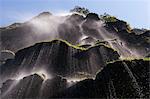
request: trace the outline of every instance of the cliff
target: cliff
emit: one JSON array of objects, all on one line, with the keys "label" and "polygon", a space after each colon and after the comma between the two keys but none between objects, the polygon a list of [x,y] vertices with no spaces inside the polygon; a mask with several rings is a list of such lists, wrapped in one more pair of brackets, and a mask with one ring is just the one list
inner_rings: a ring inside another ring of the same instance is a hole
[{"label": "cliff", "polygon": [[[150,94],[149,87],[149,61],[140,59],[141,60],[126,60],[113,62],[108,64],[103,68],[101,72],[98,72],[95,79],[88,79],[80,81],[76,81],[76,82],[72,81],[70,82],[68,78],[63,78],[60,76],[56,76],[46,80],[44,74],[41,76],[37,74],[34,74],[23,78],[18,81],[12,80],[8,80],[4,83],[3,84],[2,89],[3,89],[2,93],[3,99],[10,98],[14,98],[12,97],[24,99],[27,98],[77,98],[127,98],[148,98]],[[10,92],[10,89],[8,90],[9,86],[12,86]],[[5,96],[6,91],[7,95]]]},{"label": "cliff", "polygon": [[[38,42],[42,42],[46,40],[62,39],[65,40],[74,45],[81,44],[93,44],[97,40],[106,41],[114,39],[118,39],[116,41],[112,42],[109,41],[111,47],[114,47],[114,49],[119,50],[120,54],[122,54],[122,48],[128,50],[128,55],[129,56],[121,55],[127,57],[132,57],[130,56],[129,55],[132,53],[136,54],[131,56],[137,57],[143,57],[148,56],[147,54],[150,50],[149,44],[150,46],[149,37],[150,39],[149,33],[150,35],[149,30],[145,30],[140,34],[136,33],[139,31],[135,31],[135,29],[130,28],[130,27],[127,22],[118,19],[113,17],[113,22],[112,19],[107,18],[102,19],[99,15],[94,13],[90,13],[85,17],[82,16],[78,14],[74,14],[66,16],[55,16],[48,12],[44,12],[30,20],[23,23],[17,23],[0,29],[1,35],[1,49],[4,50],[10,50],[14,52],[16,52],[20,49],[31,46],[32,45]],[[147,34],[147,37],[143,36]],[[85,38],[91,38],[89,39],[83,39]],[[117,48],[115,47],[113,46],[117,46]],[[117,44],[120,43],[120,45]]]},{"label": "cliff", "polygon": [[6,77],[14,77],[21,74],[23,72],[27,73],[26,74],[43,69],[46,70],[47,73],[51,75],[56,75],[69,76],[73,76],[79,72],[84,72],[92,74],[90,75],[95,75],[97,71],[102,69],[106,64],[108,62],[119,59],[119,56],[117,52],[110,48],[105,46],[106,45],[98,45],[93,47],[87,48],[85,48],[74,46],[70,44],[65,41],[59,40],[54,40],[50,42],[46,42],[38,43],[30,47],[19,50],[16,54],[15,52],[15,57],[16,58],[7,60],[6,63],[1,66],[1,75],[0,75],[2,79]]}]

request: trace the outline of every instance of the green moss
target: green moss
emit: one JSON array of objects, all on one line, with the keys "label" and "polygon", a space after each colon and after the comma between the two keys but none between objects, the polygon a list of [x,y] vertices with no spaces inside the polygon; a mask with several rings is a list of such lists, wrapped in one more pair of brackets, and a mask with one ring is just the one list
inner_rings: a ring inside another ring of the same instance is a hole
[{"label": "green moss", "polygon": [[113,64],[113,63],[121,61],[122,60],[117,59],[119,60],[115,60],[107,62],[105,63],[107,64]]},{"label": "green moss", "polygon": [[59,40],[65,43],[69,46],[74,48],[82,50],[86,50],[86,48],[81,47],[74,45],[73,45],[68,42],[64,40],[60,40],[62,39]]},{"label": "green moss", "polygon": [[117,20],[117,18],[108,14],[105,14],[101,16],[101,19],[106,22],[116,22]]},{"label": "green moss", "polygon": [[103,46],[116,52],[118,52],[116,50],[105,44],[99,43],[101,44],[97,44],[93,46],[86,48],[78,46],[80,45],[75,46],[77,45],[72,45],[72,44],[64,40],[60,39],[57,39],[48,41],[47,40],[40,42],[36,43],[36,44],[44,42],[48,42],[46,43],[51,42],[59,42],[59,41],[64,43],[71,47],[75,48],[76,49],[83,50],[83,51],[91,49],[95,47]]},{"label": "green moss", "polygon": [[116,62],[117,62],[130,61],[130,62],[133,61],[137,60],[150,61],[150,58],[128,58],[121,60],[122,59],[116,60],[114,60],[106,63],[108,66],[108,64],[112,64]]},{"label": "green moss", "polygon": [[146,57],[148,58],[143,58],[144,61],[150,61],[150,57]]},{"label": "green moss", "polygon": [[132,57],[128,57],[121,60],[131,61],[136,60],[141,60],[141,59],[145,61],[150,61],[150,58],[136,58]]},{"label": "green moss", "polygon": [[[82,50],[86,50],[86,48],[81,47],[74,45],[73,45],[70,43],[64,40],[60,39],[57,39],[49,41],[46,40],[41,42],[59,42],[59,41],[64,43],[71,47],[75,48],[76,49]],[[39,43],[41,43],[40,41]]]}]

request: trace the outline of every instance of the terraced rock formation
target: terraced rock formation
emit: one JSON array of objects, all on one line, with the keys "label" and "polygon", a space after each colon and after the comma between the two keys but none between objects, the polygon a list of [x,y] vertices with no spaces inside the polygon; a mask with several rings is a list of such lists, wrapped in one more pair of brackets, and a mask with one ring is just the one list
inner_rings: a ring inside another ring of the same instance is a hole
[{"label": "terraced rock formation", "polygon": [[92,75],[95,75],[97,71],[102,69],[106,64],[108,62],[119,59],[119,55],[116,50],[115,52],[113,49],[101,44],[99,45],[88,48],[78,47],[72,45],[64,41],[60,40],[54,40],[50,42],[46,42],[38,43],[30,47],[20,50],[15,54],[15,57],[16,58],[7,60],[6,63],[1,66],[1,75],[0,75],[3,80],[4,77],[4,79],[8,77],[15,77],[23,72],[31,74],[33,72],[40,70],[46,70],[47,73],[51,75],[59,75],[68,77],[69,76],[74,76],[80,72],[83,72],[88,73]]},{"label": "terraced rock formation", "polygon": [[102,70],[102,71],[97,74],[95,79],[88,79],[80,81],[75,82],[71,81],[70,83],[69,79],[61,77],[62,76],[57,76],[47,79],[45,79],[44,73],[43,75],[37,74],[30,75],[20,79],[21,80],[7,80],[2,86],[2,93],[3,99],[12,98],[18,98],[22,99],[29,98],[90,98],[141,98],[149,98],[150,93],[149,88],[149,60],[144,60],[140,59],[142,60],[126,60],[113,62],[106,65]]}]

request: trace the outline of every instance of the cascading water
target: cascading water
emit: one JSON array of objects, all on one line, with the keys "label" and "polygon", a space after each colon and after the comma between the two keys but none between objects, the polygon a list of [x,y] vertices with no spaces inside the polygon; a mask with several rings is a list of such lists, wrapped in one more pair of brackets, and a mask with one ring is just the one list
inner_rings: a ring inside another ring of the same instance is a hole
[{"label": "cascading water", "polygon": [[86,19],[79,24],[79,29],[81,30],[79,30],[82,35],[81,38],[80,38],[78,43],[84,44],[86,43],[81,41],[87,37],[85,34],[84,34],[82,26],[83,26],[83,25],[86,21]]},{"label": "cascading water", "polygon": [[[127,48],[122,40],[120,40],[120,38],[112,33],[108,32],[104,27],[105,24],[101,21],[93,21],[93,22],[90,27],[91,28],[97,30],[100,35],[100,37],[97,37],[97,39],[108,42],[109,46],[110,46],[114,49],[117,50],[121,57],[119,58],[126,58],[130,57],[139,58],[139,55],[135,52],[131,51],[131,49]],[[81,44],[85,44],[87,43],[81,40],[83,40],[88,37],[84,32],[83,28],[83,24],[88,20],[85,20],[80,23],[82,24],[79,24],[80,32],[82,35],[79,41]],[[92,45],[95,43],[89,43]],[[93,27],[92,25],[93,23]]]},{"label": "cascading water", "polygon": [[[112,56],[110,55],[109,57],[109,53],[104,46],[93,46],[93,48],[88,48],[90,49],[84,50],[78,49],[61,42],[62,41],[57,41],[52,43],[48,42],[49,43],[41,43],[41,46],[31,46],[33,47],[32,51],[27,48],[26,47],[27,52],[24,53],[19,56],[23,56],[23,60],[21,57],[17,58],[19,60],[13,60],[12,64],[16,65],[15,62],[16,62],[20,63],[18,68],[14,70],[15,71],[10,74],[16,73],[16,75],[21,75],[13,78],[17,80],[17,82],[13,83],[12,84],[3,94],[3,98],[4,97],[12,91],[13,93],[13,89],[18,88],[16,92],[18,97],[23,97],[23,96],[25,92],[25,96],[31,95],[33,85],[35,88],[35,84],[39,84],[40,86],[41,87],[36,89],[40,89],[41,94],[39,94],[39,97],[43,97],[42,96],[46,88],[50,88],[51,93],[52,91],[56,92],[52,88],[59,86],[60,88],[66,86],[62,84],[66,81],[66,82],[68,84],[67,88],[70,87],[76,83],[81,81],[85,79],[92,79],[93,83],[92,84],[97,87],[94,80],[97,71],[101,71],[102,70],[106,67],[110,68],[107,64],[107,60],[111,61],[116,60],[117,60],[119,56],[118,53],[121,54],[121,58],[136,57],[138,57],[138,54],[134,52],[129,48],[125,46],[124,42],[116,35],[106,30],[102,21],[88,20],[86,19],[76,26],[79,26],[79,31],[81,35],[78,40],[76,44],[80,44],[82,45],[86,44],[95,45],[95,42],[90,42],[88,43],[83,40],[91,36],[94,40],[100,40],[106,42],[108,42],[108,45],[118,51],[118,52],[114,54],[115,51],[111,50],[110,54],[112,54]],[[126,72],[127,70],[127,75],[129,75],[133,89],[135,89],[136,93],[139,97],[143,97],[142,91],[140,87],[141,85],[137,82],[139,82],[126,63],[122,63]],[[107,96],[109,98],[117,98],[117,93],[118,95],[116,88],[115,83],[111,77],[108,84],[109,90],[108,88],[109,92]],[[40,33],[41,31],[40,36],[41,34],[44,30],[46,35],[49,35],[50,28],[49,28],[52,24],[48,24],[42,23],[44,24],[41,24],[41,20],[39,21],[38,19],[40,25],[39,25],[35,22],[37,26],[38,26],[42,27]],[[54,31],[55,29],[55,31],[52,38],[57,38],[58,34],[57,27],[56,29],[54,24]],[[42,25],[45,24],[44,26],[48,26],[48,29],[47,27],[43,29]],[[95,30],[98,35],[94,36],[93,37]],[[49,86],[47,87],[45,82],[47,81],[48,79],[48,84]],[[55,76],[61,76],[56,78],[55,80]],[[34,73],[38,74],[35,77]],[[86,28],[90,30],[85,31]],[[54,79],[50,77],[53,75]],[[43,68],[45,70],[39,70]],[[108,73],[107,69],[105,73]],[[84,25],[88,25],[86,26],[83,28]],[[20,83],[22,80],[23,82],[24,83]],[[21,86],[18,87],[19,83]],[[48,73],[45,71],[47,69]],[[11,66],[9,67],[13,67],[13,65]],[[59,72],[63,71],[63,73]],[[101,81],[97,83],[101,83]],[[52,94],[50,93],[48,92],[48,94]],[[112,60],[108,59],[111,58]],[[52,75],[48,75],[51,74],[52,72]],[[25,71],[25,73],[22,72]],[[61,78],[65,78],[65,80],[64,79]],[[55,22],[58,23],[60,22]],[[90,33],[85,33],[88,32]],[[56,74],[59,73],[61,74]],[[30,79],[25,79],[28,78]],[[21,92],[21,96],[20,95]]]},{"label": "cascading water", "polygon": [[119,37],[118,38],[115,34],[114,36],[113,33],[111,33],[106,30],[101,22],[96,22],[97,26],[97,31],[98,29],[99,33],[103,39],[103,40],[108,42],[109,45],[113,48],[118,51],[118,53],[122,56],[119,58],[126,58],[131,57],[138,58],[139,57],[137,53],[136,54],[133,52],[128,48],[124,45],[123,41],[120,40]]},{"label": "cascading water", "polygon": [[127,72],[129,75],[132,81],[131,81],[133,86],[136,91],[136,93],[139,97],[143,97],[143,95],[140,87],[137,81],[132,72],[129,68],[127,64],[124,62],[123,63],[124,67]]}]

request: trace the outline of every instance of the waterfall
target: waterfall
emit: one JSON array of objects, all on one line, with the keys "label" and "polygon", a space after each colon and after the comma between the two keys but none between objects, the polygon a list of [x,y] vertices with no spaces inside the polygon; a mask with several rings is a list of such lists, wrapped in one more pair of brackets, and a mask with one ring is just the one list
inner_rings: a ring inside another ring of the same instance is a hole
[{"label": "waterfall", "polygon": [[79,24],[79,28],[80,30],[79,31],[82,35],[78,42],[79,43],[84,45],[86,43],[82,41],[83,39],[87,37],[84,33],[83,27],[82,27],[85,22],[86,22],[86,19]]},{"label": "waterfall", "polygon": [[133,86],[136,91],[136,92],[139,97],[143,97],[143,94],[142,94],[140,86],[139,86],[137,81],[136,80],[136,79],[133,74],[131,70],[129,68],[125,62],[123,62],[124,67],[127,72],[129,75],[131,79]]},{"label": "waterfall", "polygon": [[121,56],[121,58],[127,57],[125,58],[130,57],[135,57],[135,58],[139,57],[137,53],[132,52],[131,49],[127,48],[124,44],[123,41],[119,40],[121,39],[115,35],[113,35],[113,33],[107,31],[104,27],[100,22],[97,22],[97,29],[99,33],[103,39],[103,40],[108,42],[109,45],[113,48],[118,51],[118,52]]}]

